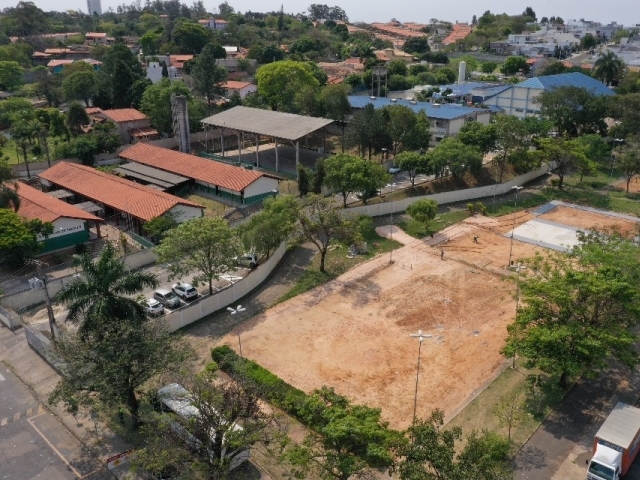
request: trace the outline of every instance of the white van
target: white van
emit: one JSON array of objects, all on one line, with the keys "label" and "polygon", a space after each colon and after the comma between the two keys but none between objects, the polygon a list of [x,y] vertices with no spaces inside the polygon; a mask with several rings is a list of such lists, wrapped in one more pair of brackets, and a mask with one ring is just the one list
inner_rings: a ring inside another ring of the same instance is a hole
[{"label": "white van", "polygon": [[[169,411],[185,419],[200,415],[198,408],[193,405],[190,399],[191,393],[182,386],[176,383],[172,383],[159,389],[158,394],[163,411]],[[250,458],[250,448],[235,455],[230,465],[230,470],[233,470]],[[187,436],[187,442],[201,442],[187,431],[179,423],[174,423],[173,428],[174,428]],[[233,430],[242,430],[241,426],[236,424]],[[222,455],[227,455],[224,451]]]}]

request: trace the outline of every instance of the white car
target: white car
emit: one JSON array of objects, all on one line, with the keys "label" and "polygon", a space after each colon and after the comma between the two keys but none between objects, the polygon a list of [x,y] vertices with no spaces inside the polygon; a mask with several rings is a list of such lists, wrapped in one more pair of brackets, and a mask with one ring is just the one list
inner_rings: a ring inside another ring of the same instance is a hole
[{"label": "white car", "polygon": [[145,300],[145,308],[148,315],[153,316],[158,316],[164,314],[164,308],[162,304],[155,299],[150,298]]},{"label": "white car", "polygon": [[234,259],[238,265],[246,267],[253,269],[253,268],[257,267],[258,263],[258,259],[256,254],[251,253],[246,253],[241,256]]},{"label": "white car", "polygon": [[176,295],[184,300],[195,298],[199,295],[197,291],[192,285],[182,282],[178,282],[172,286],[172,290]]},{"label": "white car", "polygon": [[402,169],[396,166],[393,166],[388,169],[388,173],[393,174],[394,174],[398,173],[402,171]]}]

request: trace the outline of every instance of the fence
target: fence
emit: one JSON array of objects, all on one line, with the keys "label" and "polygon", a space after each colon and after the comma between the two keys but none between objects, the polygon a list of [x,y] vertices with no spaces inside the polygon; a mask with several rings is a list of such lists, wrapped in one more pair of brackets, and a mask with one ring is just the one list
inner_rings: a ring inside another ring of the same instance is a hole
[{"label": "fence", "polygon": [[429,195],[406,198],[401,200],[395,201],[349,208],[342,211],[348,214],[365,215],[374,217],[387,215],[406,211],[408,206],[421,199],[434,199],[438,205],[461,202],[505,194],[511,191],[514,186],[520,186],[548,173],[553,168],[548,165],[544,165],[537,169],[532,171],[501,184],[445,192]]},{"label": "fence", "polygon": [[21,326],[20,316],[11,310],[7,310],[0,306],[0,321],[6,325],[10,330],[15,330]]},{"label": "fence", "polygon": [[162,318],[167,323],[169,330],[173,332],[190,324],[214,312],[235,304],[241,298],[248,294],[266,280],[281,260],[286,252],[286,245],[284,241],[266,262],[259,266],[248,276],[219,292],[212,295],[206,296],[197,301],[170,313]]},{"label": "fence", "polygon": [[56,370],[60,372],[60,364],[53,359],[52,352],[51,341],[41,332],[32,326],[28,325],[24,325],[25,336],[29,345],[48,363]]}]

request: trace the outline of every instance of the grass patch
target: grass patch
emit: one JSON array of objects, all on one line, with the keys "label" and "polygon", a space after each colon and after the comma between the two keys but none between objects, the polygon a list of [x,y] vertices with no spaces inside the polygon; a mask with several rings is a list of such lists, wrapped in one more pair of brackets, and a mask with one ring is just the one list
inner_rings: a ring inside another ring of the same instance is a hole
[{"label": "grass patch", "polygon": [[318,253],[296,283],[291,289],[277,300],[274,304],[280,303],[312,289],[322,284],[339,276],[355,266],[370,259],[379,254],[388,252],[401,246],[399,242],[381,237],[377,234],[373,228],[373,222],[371,222],[371,228],[366,228],[363,234],[363,240],[367,242],[368,252],[352,258],[347,258],[348,245],[341,243],[334,243],[327,253],[325,261],[325,272],[319,272],[320,256]]},{"label": "grass patch", "polygon": [[[24,159],[21,147],[16,144],[15,140],[11,139],[7,139],[6,142],[2,148],[3,153],[8,157],[8,165],[24,164]],[[31,152],[31,148],[34,145],[28,145],[27,150],[27,156],[29,163],[44,161],[48,161],[44,149],[41,155],[35,155]],[[56,157],[56,145],[62,143],[64,140],[47,138],[51,160],[52,162]],[[34,143],[35,146],[38,143]]]},{"label": "grass patch", "polygon": [[208,217],[219,217],[224,215],[225,211],[232,208],[225,204],[217,201],[210,198],[206,197],[196,194],[188,194],[181,197],[185,199],[201,205],[205,207],[204,215]]},{"label": "grass patch", "polygon": [[412,237],[420,239],[433,234],[451,225],[468,218],[469,214],[467,210],[457,210],[438,214],[434,220],[429,223],[429,228],[425,231],[425,226],[423,222],[418,222],[406,215],[402,216],[395,224],[399,226],[404,232],[412,236]]}]

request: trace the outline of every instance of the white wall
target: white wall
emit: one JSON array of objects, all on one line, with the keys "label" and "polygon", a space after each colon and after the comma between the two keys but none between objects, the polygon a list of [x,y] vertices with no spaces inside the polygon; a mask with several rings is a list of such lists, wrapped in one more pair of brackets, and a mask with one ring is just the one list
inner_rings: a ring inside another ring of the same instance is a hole
[{"label": "white wall", "polygon": [[244,197],[246,198],[270,192],[274,190],[278,191],[278,181],[273,178],[263,176],[258,179],[247,187],[245,188],[244,193]]},{"label": "white wall", "polygon": [[[62,217],[53,222],[54,232],[47,238],[51,239],[74,233],[76,233],[84,230],[85,220]],[[45,240],[43,236],[39,235],[37,238],[40,242]]]},{"label": "white wall", "polygon": [[203,209],[184,205],[177,205],[169,211],[178,224],[188,220],[195,218],[199,218],[203,216]]},{"label": "white wall", "polygon": [[519,87],[517,85],[500,93],[484,102],[487,105],[494,105],[503,109],[505,114],[513,115],[519,118],[524,118],[539,115],[539,111],[540,107],[536,100],[537,96],[542,93],[542,89],[538,89]]}]

